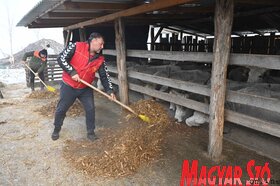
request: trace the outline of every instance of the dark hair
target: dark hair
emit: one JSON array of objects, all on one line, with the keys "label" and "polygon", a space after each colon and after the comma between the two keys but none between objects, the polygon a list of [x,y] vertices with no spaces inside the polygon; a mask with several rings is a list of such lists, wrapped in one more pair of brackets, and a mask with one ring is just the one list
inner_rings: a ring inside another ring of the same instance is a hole
[{"label": "dark hair", "polygon": [[102,38],[104,41],[104,38],[100,33],[94,32],[92,33],[91,33],[88,39],[88,42],[91,42],[93,39],[98,38]]},{"label": "dark hair", "polygon": [[42,50],[38,53],[46,56],[47,56],[47,50],[45,49]]}]

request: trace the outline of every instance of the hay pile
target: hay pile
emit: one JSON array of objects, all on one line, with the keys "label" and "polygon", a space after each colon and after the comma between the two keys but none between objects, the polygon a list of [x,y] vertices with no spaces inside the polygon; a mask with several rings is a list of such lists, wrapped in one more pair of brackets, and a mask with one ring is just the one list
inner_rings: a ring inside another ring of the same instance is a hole
[{"label": "hay pile", "polygon": [[137,118],[128,115],[126,122],[128,125],[127,127],[112,131],[108,129],[102,132],[101,139],[94,141],[96,142],[74,141],[67,141],[64,151],[64,156],[72,166],[90,176],[113,177],[118,177],[125,176],[135,173],[142,165],[143,167],[153,162],[161,156],[161,147],[163,139],[163,136],[170,121],[164,108],[153,100],[146,100],[144,101],[140,101],[132,106],[137,112],[144,114],[150,118],[152,122],[149,124],[145,123]]},{"label": "hay pile", "polygon": [[[55,112],[56,107],[58,102],[58,100],[54,100],[56,101],[53,101],[48,104],[43,106],[37,110],[35,110],[41,114],[41,115],[46,116],[53,117]],[[67,112],[66,115],[74,117],[84,115],[84,110],[82,104],[81,105],[80,101],[76,100],[74,103]]]},{"label": "hay pile", "polygon": [[59,97],[59,91],[52,92],[44,90],[45,91],[34,91],[30,93],[30,94],[26,96],[27,98],[38,99],[48,99],[55,98]]}]

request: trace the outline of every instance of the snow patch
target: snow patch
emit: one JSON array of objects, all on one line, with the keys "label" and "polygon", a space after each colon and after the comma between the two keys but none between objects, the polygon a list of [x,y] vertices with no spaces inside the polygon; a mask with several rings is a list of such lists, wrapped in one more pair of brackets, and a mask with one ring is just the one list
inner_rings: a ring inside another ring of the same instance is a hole
[{"label": "snow patch", "polygon": [[0,82],[2,82],[6,84],[12,84],[21,83],[25,83],[26,81],[25,69],[0,69]]}]

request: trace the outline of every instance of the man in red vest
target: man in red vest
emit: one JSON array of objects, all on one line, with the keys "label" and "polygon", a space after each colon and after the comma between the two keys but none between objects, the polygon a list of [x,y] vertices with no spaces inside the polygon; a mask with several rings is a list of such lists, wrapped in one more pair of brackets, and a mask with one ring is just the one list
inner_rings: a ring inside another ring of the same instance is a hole
[{"label": "man in red vest", "polygon": [[60,53],[57,59],[60,66],[63,70],[63,74],[62,77],[63,81],[61,85],[60,92],[60,99],[57,106],[55,113],[54,126],[54,130],[51,136],[53,140],[57,140],[67,111],[77,98],[80,100],[84,107],[86,115],[87,136],[89,140],[93,141],[97,138],[94,131],[95,129],[95,108],[94,103],[93,90],[79,81],[82,79],[90,84],[92,83],[95,77],[95,72],[98,71],[102,85],[103,85],[105,90],[111,97],[114,101],[116,99],[106,65],[104,61],[104,56],[100,53],[104,45],[104,39],[102,35],[98,33],[92,33],[89,38],[87,42],[78,42],[71,44],[65,49]]}]

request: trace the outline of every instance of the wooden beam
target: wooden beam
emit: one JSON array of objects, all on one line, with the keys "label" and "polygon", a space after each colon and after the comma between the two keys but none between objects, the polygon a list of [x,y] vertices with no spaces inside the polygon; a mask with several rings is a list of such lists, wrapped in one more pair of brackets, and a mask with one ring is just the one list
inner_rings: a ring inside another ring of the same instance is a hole
[{"label": "wooden beam", "polygon": [[280,136],[280,130],[279,123],[271,122],[252,117],[242,114],[228,110],[225,110],[225,118],[226,120],[240,125],[249,128],[262,132],[263,132],[270,135],[275,136],[279,138]]},{"label": "wooden beam", "polygon": [[105,14],[103,13],[92,13],[76,12],[49,12],[42,18],[53,18],[51,17],[59,18],[63,17],[63,18],[67,17],[84,18],[90,18],[99,17]]},{"label": "wooden beam", "polygon": [[68,25],[66,24],[42,24],[44,25],[41,24],[33,23],[27,26],[27,27],[31,29],[34,28],[60,28]]},{"label": "wooden beam", "polygon": [[166,14],[193,14],[191,15],[196,14],[200,14],[213,13],[214,11],[214,6],[207,6],[203,7],[181,7],[169,8],[165,10],[164,8],[162,11],[167,11]]},{"label": "wooden beam", "polygon": [[211,92],[209,112],[209,137],[208,154],[212,159],[216,159],[220,157],[222,152],[223,137],[224,117],[224,108],[226,93],[226,81],[227,67],[230,59],[231,41],[231,31],[233,22],[234,2],[233,0],[216,0],[215,15],[215,29],[214,52],[214,57],[212,66],[211,81]]},{"label": "wooden beam", "polygon": [[[155,59],[159,59],[173,61],[180,61],[188,63],[188,62],[207,63],[212,63],[213,58],[213,54],[212,53],[200,52],[191,52],[169,51],[158,51],[136,50],[127,50],[127,56],[129,57],[150,58]],[[251,66],[270,69],[280,70],[280,55],[270,55],[250,54],[231,54],[230,57],[230,65]],[[107,50],[103,50],[104,54],[117,56],[116,55],[116,51],[115,50],[111,50],[105,49]]]},{"label": "wooden beam", "polygon": [[69,44],[72,32],[73,31],[69,30],[68,29],[66,39],[64,45],[65,47]]},{"label": "wooden beam", "polygon": [[188,30],[187,32],[186,29],[188,29],[187,26],[184,26],[180,25],[179,27],[181,28],[175,28],[168,26],[164,26],[164,28],[176,31],[181,32],[188,34],[195,35],[193,36],[198,36],[204,38],[205,38],[205,35],[202,35],[194,32],[198,30],[193,30],[192,28],[192,31]]},{"label": "wooden beam", "polygon": [[68,10],[75,9],[82,9],[103,10],[121,10],[130,8],[134,4],[124,3],[107,3],[89,2],[74,2],[66,1],[65,3],[64,1],[63,7]]},{"label": "wooden beam", "polygon": [[186,3],[190,3],[196,1],[194,0],[171,0],[173,1],[167,0],[155,0],[155,1],[128,9],[118,12],[90,20],[76,24],[63,28],[66,30],[79,28],[92,25],[104,22],[112,21],[118,18],[122,17],[126,17],[134,15],[136,15],[157,10],[174,6]]},{"label": "wooden beam", "polygon": [[261,36],[264,36],[264,32],[263,32],[256,30],[252,30],[252,32],[257,34]]},{"label": "wooden beam", "polygon": [[270,17],[272,16],[267,15],[262,15],[260,16],[261,20],[262,20],[268,24],[268,26],[269,24],[271,28],[276,28],[274,29],[280,30],[280,23],[279,25],[278,20],[274,20],[274,19]]},{"label": "wooden beam", "polygon": [[160,28],[154,38],[153,40],[154,44],[160,35],[163,29],[163,27],[160,27]]},{"label": "wooden beam", "polygon": [[150,40],[151,46],[150,50],[154,50],[155,49],[155,45],[154,32],[154,27],[150,27],[150,36],[151,42]]},{"label": "wooden beam", "polygon": [[79,35],[81,43],[82,42],[86,41],[86,32],[84,28],[80,28],[79,31]]},{"label": "wooden beam", "polygon": [[235,3],[244,4],[260,5],[272,5],[279,6],[280,4],[279,0],[235,0]]},{"label": "wooden beam", "polygon": [[240,37],[244,37],[245,36],[240,33],[236,32],[232,32],[232,35],[236,35]]},{"label": "wooden beam", "polygon": [[67,25],[80,22],[85,20],[87,19],[40,19],[42,18],[38,19],[34,22],[40,24],[44,24],[48,25],[49,24],[58,24],[62,25],[69,24]]},{"label": "wooden beam", "polygon": [[267,8],[260,8],[253,10],[248,11],[244,11],[236,12],[234,15],[234,17],[245,17],[255,15],[259,15],[269,13],[278,12],[280,9],[280,7],[269,7]]},{"label": "wooden beam", "polygon": [[128,105],[129,101],[128,94],[128,84],[127,79],[126,60],[126,53],[125,34],[125,28],[121,18],[117,18],[119,19],[115,20],[115,42],[117,54],[117,64],[118,70],[119,88],[120,101],[125,104]]},{"label": "wooden beam", "polygon": [[[270,7],[266,8],[261,8],[253,10],[247,11],[243,11],[237,12],[234,14],[234,18],[241,17],[245,17],[257,15],[269,13],[276,12],[278,12],[280,9],[279,7]],[[209,17],[204,17],[197,19],[188,20],[184,22],[186,25],[190,24],[201,23],[212,22],[213,20],[213,16],[207,16]]]},{"label": "wooden beam", "polygon": [[[183,23],[181,22],[174,21],[175,26],[176,25],[183,26],[190,29],[195,30],[197,32],[203,33],[209,35],[214,35],[213,31],[212,30],[204,29],[206,28],[201,28],[201,26],[195,26],[191,24],[189,24],[186,22]],[[196,34],[197,37],[199,34]],[[213,27],[211,26],[210,26],[211,28]]]},{"label": "wooden beam", "polygon": [[64,30],[63,32],[64,44],[64,48],[67,46],[65,45],[66,43],[68,33],[69,32]]}]

